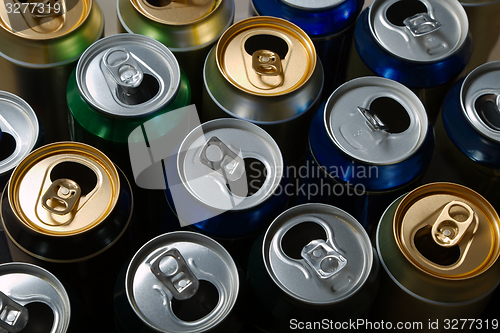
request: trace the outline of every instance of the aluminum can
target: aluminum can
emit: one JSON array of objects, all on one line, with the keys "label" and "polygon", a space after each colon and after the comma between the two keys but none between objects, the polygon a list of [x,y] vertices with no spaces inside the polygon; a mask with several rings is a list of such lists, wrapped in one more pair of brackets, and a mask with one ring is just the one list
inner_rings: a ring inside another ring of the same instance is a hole
[{"label": "aluminum can", "polygon": [[428,121],[424,106],[417,96],[400,83],[382,77],[365,77],[352,80],[339,87],[330,97],[323,112],[318,112],[312,121],[309,138],[310,148],[309,156],[304,169],[307,173],[299,172],[302,184],[298,191],[297,202],[321,202],[334,205],[349,212],[366,228],[370,230],[378,221],[384,210],[394,199],[412,189],[429,164],[434,146],[434,132]]},{"label": "aluminum can", "polygon": [[423,102],[431,122],[434,123],[446,93],[457,78],[464,74],[472,52],[472,40],[469,34],[469,23],[464,9],[457,0],[422,0],[416,1],[394,0],[375,0],[372,5],[361,13],[355,28],[354,41],[356,52],[352,52],[349,78],[376,74],[400,82],[413,90]]},{"label": "aluminum can", "polygon": [[33,107],[45,131],[47,142],[68,140],[69,136],[65,90],[68,79],[80,56],[86,48],[102,36],[104,31],[103,15],[96,1],[88,0],[62,0],[38,1],[1,0],[0,5],[2,9],[0,13],[0,69],[2,76],[0,83],[0,89],[16,94],[25,100]]},{"label": "aluminum can", "polygon": [[255,243],[251,253],[248,273],[250,290],[254,296],[250,307],[254,325],[267,332],[284,332],[291,329],[318,328],[314,323],[342,321],[359,318],[367,314],[377,291],[378,259],[365,230],[353,217],[344,211],[332,206],[314,203],[296,206],[287,210],[274,220],[266,232],[264,237]]},{"label": "aluminum can", "polygon": [[50,272],[38,266],[25,263],[9,263],[0,265],[0,310],[2,314],[0,318],[0,331],[13,333],[41,331],[55,333],[73,332],[70,322],[72,316],[70,299],[62,283]]},{"label": "aluminum can", "polygon": [[[71,142],[62,142],[47,145],[35,150],[18,165],[2,195],[1,208],[2,223],[8,238],[10,251],[14,260],[28,262],[47,268],[59,278],[66,281],[77,293],[88,313],[88,331],[99,332],[111,332],[113,326],[112,303],[113,297],[112,292],[119,270],[132,252],[130,238],[127,232],[131,219],[133,207],[133,200],[131,190],[126,178],[103,153],[92,147],[84,144]],[[95,323],[99,323],[98,327],[93,327]]]},{"label": "aluminum can", "polygon": [[235,24],[224,33],[217,44],[211,51],[206,60],[204,70],[204,90],[202,116],[204,121],[217,118],[232,117],[247,120],[262,127],[276,140],[285,158],[290,165],[295,165],[304,158],[307,142],[307,127],[314,112],[319,107],[323,82],[323,71],[312,42],[305,32],[295,25],[283,19],[261,16],[245,19]]},{"label": "aluminum can", "polygon": [[120,332],[173,332],[238,332],[240,327],[234,319],[234,309],[237,302],[240,285],[240,280],[237,268],[229,253],[219,244],[209,237],[197,233],[181,231],[161,235],[146,243],[133,257],[123,278],[116,283],[122,291],[115,298],[115,307],[116,319]]},{"label": "aluminum can", "polygon": [[319,1],[311,0],[306,1],[290,0],[252,0],[251,5],[256,15],[274,16],[285,19],[297,25],[307,33],[313,42],[324,69],[325,81],[323,91],[323,98],[327,99],[336,88],[346,81],[346,72],[353,36],[355,23],[364,4],[364,0],[323,0]]},{"label": "aluminum can", "polygon": [[145,0],[117,0],[117,12],[120,25],[119,30],[144,35],[156,39],[168,47],[175,55],[181,67],[186,73],[192,88],[193,102],[201,109],[201,103],[203,84],[203,64],[208,53],[224,31],[233,23],[235,8],[234,0],[211,0],[178,2]]},{"label": "aluminum can", "polygon": [[[376,246],[383,269],[379,293],[379,298],[375,301],[374,309],[379,309],[376,319],[392,322],[422,322],[417,331],[444,332],[451,326],[452,321],[466,318],[478,319],[499,281],[500,265],[497,259],[499,254],[499,217],[493,208],[482,196],[466,187],[451,183],[431,183],[418,188],[393,202],[385,212],[376,231]],[[462,331],[480,328],[481,323],[475,322],[471,325],[460,326]]]}]

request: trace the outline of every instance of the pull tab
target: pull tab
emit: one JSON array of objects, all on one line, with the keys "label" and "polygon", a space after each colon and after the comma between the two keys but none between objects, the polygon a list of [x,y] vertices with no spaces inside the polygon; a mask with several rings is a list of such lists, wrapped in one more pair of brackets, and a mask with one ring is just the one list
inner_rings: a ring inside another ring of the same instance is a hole
[{"label": "pull tab", "polygon": [[[26,4],[28,4],[29,12],[33,17],[38,18],[42,18],[62,15],[66,13],[66,0],[32,0]],[[20,0],[16,0],[16,2],[22,3]]]},{"label": "pull tab", "polygon": [[[432,237],[437,244],[444,247],[451,247],[460,242],[471,225],[475,219],[475,214],[471,207],[464,203],[459,201],[452,201],[444,207],[438,218],[434,223],[432,229]],[[452,209],[457,206],[463,208],[468,216],[465,219],[464,212],[452,213]]]},{"label": "pull tab", "polygon": [[19,332],[24,329],[28,321],[28,310],[24,307],[17,303],[0,291],[0,327],[10,333],[15,333]]},{"label": "pull tab", "polygon": [[374,131],[384,131],[388,130],[388,128],[378,117],[375,113],[373,113],[368,109],[360,107],[357,107],[358,111],[363,115],[369,128]]},{"label": "pull tab", "polygon": [[307,262],[321,279],[327,279],[338,273],[341,270],[347,265],[347,259],[338,252],[328,245],[325,241],[320,239],[321,240],[313,240],[302,249],[301,254],[302,258]]},{"label": "pull tab", "polygon": [[253,71],[257,74],[261,82],[266,86],[257,85],[250,81],[254,86],[260,89],[272,89],[278,87],[282,85],[284,81],[284,76],[282,64],[281,60],[278,54],[272,51],[268,50],[258,50],[252,53],[252,67]]},{"label": "pull tab", "polygon": [[403,23],[410,31],[414,37],[420,37],[431,33],[438,30],[441,26],[441,23],[434,19],[427,13],[421,13],[405,19]]},{"label": "pull tab", "polygon": [[51,213],[58,215],[65,215],[69,213],[73,210],[81,196],[81,188],[77,183],[69,179],[56,179],[49,187],[42,197],[42,206]]},{"label": "pull tab", "polygon": [[32,0],[26,3],[18,0],[14,0],[14,3],[19,4],[19,12],[23,17],[31,29],[39,33],[45,33],[56,32],[64,25],[66,18],[66,0]]},{"label": "pull tab", "polygon": [[177,249],[171,249],[161,255],[152,262],[150,267],[151,271],[169,290],[175,299],[180,300],[185,300],[191,298],[197,291],[199,287],[199,282],[188,266],[181,254]]},{"label": "pull tab", "polygon": [[220,140],[216,137],[212,137],[207,141],[200,154],[200,162],[211,169],[218,172],[223,175],[226,180],[233,182],[241,178],[245,172],[245,168],[243,158],[239,155],[235,153]]},{"label": "pull tab", "polygon": [[144,74],[141,68],[130,52],[123,48],[110,48],[104,55],[102,59],[104,66],[109,72],[118,86],[124,89],[127,93],[131,95],[135,93],[137,88],[143,81]]}]

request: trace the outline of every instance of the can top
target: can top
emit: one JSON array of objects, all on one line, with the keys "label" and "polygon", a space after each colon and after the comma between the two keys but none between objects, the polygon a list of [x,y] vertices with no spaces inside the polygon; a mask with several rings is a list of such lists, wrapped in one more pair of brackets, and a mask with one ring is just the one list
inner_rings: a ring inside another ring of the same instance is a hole
[{"label": "can top", "polygon": [[184,0],[164,1],[142,0],[129,0],[131,3],[139,13],[152,20],[163,24],[174,25],[181,25],[195,22],[203,19],[215,11],[222,1],[229,1],[227,0]]},{"label": "can top", "polygon": [[479,194],[464,186],[448,183],[432,183],[417,188],[405,196],[397,208],[394,216],[393,225],[394,237],[400,250],[411,264],[422,271],[434,277],[452,280],[471,278],[483,273],[494,264],[500,253],[500,220],[493,207]]},{"label": "can top", "polygon": [[240,90],[249,94],[267,96],[276,96],[293,92],[305,84],[313,74],[316,64],[316,51],[311,40],[305,32],[297,26],[285,20],[273,17],[261,16],[245,19],[235,24],[225,31],[219,40],[216,47],[216,60],[219,70],[228,82]]},{"label": "can top", "polygon": [[346,1],[347,0],[292,0],[281,0],[291,6],[297,7],[301,9],[325,9],[336,6]]},{"label": "can top", "polygon": [[96,109],[110,116],[117,117],[138,117],[150,114],[162,108],[172,101],[179,89],[181,77],[180,68],[176,59],[168,48],[154,39],[141,35],[127,33],[110,36],[97,41],[83,53],[78,63],[76,71],[76,79],[80,92],[86,101]]},{"label": "can top", "polygon": [[[137,316],[152,329],[164,332],[204,332],[215,327],[225,319],[235,304],[239,288],[239,280],[236,265],[226,250],[219,244],[207,236],[191,232],[173,232],[156,237],[147,243],[136,253],[128,267],[125,284],[128,300]],[[186,318],[186,312],[200,314],[202,318]],[[203,308],[206,313],[199,313],[199,308]]]},{"label": "can top", "polygon": [[15,146],[12,153],[4,159],[0,160],[0,176],[14,169],[31,151],[36,145],[39,135],[39,124],[35,113],[29,104],[19,97],[8,92],[0,91],[0,131],[3,132],[0,142],[0,151],[4,151],[8,150],[9,136],[13,138]]},{"label": "can top", "polygon": [[28,315],[26,307],[36,303],[41,303],[47,305],[53,312],[54,318],[50,333],[66,333],[70,322],[71,312],[70,301],[65,289],[58,279],[48,271],[38,266],[26,263],[6,263],[0,265],[0,309],[2,309],[2,315],[0,318],[0,331],[3,332],[2,327],[7,332],[16,333],[21,331],[31,319]]},{"label": "can top", "polygon": [[342,85],[330,96],[325,107],[324,122],[327,133],[334,144],[342,151],[354,159],[368,163],[381,165],[397,163],[404,160],[413,154],[422,144],[427,134],[428,128],[428,121],[424,106],[417,96],[410,89],[395,81],[379,77],[364,77],[352,80]]},{"label": "can top", "polygon": [[120,191],[120,179],[116,168],[109,158],[94,147],[85,144],[73,142],[61,142],[47,145],[36,150],[26,157],[18,166],[13,173],[8,187],[9,203],[17,217],[25,226],[40,234],[55,236],[67,236],[82,233],[98,225],[106,219],[115,207]]},{"label": "can top", "polygon": [[406,60],[421,62],[434,62],[448,57],[461,47],[467,37],[469,25],[465,11],[459,2],[455,0],[375,0],[369,10],[369,23],[372,35],[385,50],[397,56]]},{"label": "can top", "polygon": [[480,133],[489,139],[500,143],[500,61],[496,61],[481,65],[475,69],[467,76],[462,85],[460,94],[461,98],[462,112],[464,112],[466,117],[473,127]]},{"label": "can top", "polygon": [[0,26],[8,32],[20,37],[32,40],[47,40],[64,36],[74,31],[82,25],[86,20],[92,7],[92,0],[58,0],[38,1],[0,0]]},{"label": "can top", "polygon": [[[235,119],[217,119],[205,123],[193,130],[184,140],[181,145],[177,161],[177,167],[181,181],[193,197],[212,208],[224,210],[242,210],[257,206],[272,196],[280,184],[283,173],[283,161],[279,147],[270,135],[258,126],[246,121]],[[255,193],[251,191],[249,173],[252,169],[259,169],[257,177],[265,176],[262,185]]]},{"label": "can top", "polygon": [[286,211],[276,218],[270,226],[265,234],[262,251],[266,268],[273,281],[287,294],[293,298],[305,303],[317,305],[328,305],[337,304],[350,297],[358,291],[368,279],[373,263],[373,252],[369,238],[365,230],[352,216],[340,209],[332,206],[314,203],[297,206]]}]

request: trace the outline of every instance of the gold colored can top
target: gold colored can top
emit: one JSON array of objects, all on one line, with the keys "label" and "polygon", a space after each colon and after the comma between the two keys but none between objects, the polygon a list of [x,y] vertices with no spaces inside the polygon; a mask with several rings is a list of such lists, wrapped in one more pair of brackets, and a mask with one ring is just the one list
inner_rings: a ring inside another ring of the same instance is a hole
[{"label": "gold colored can top", "polygon": [[454,280],[471,278],[484,272],[495,263],[500,253],[500,222],[499,217],[492,206],[482,196],[470,189],[460,185],[448,183],[433,183],[419,187],[405,196],[399,205],[395,213],[393,223],[394,236],[400,250],[404,255],[415,267],[432,276],[440,278]]},{"label": "gold colored can top", "polygon": [[313,73],[316,65],[316,53],[315,48],[311,40],[305,32],[297,26],[285,20],[272,17],[261,16],[246,19],[239,22],[230,27],[221,37],[216,47],[216,59],[218,67],[223,76],[235,87],[249,94],[268,96],[276,96],[290,93],[304,85],[309,79]]},{"label": "gold colored can top", "polygon": [[130,0],[131,3],[139,13],[152,20],[163,24],[172,25],[180,25],[192,23],[202,19],[214,11],[220,4],[224,0]]},{"label": "gold colored can top", "polygon": [[35,40],[46,40],[63,36],[77,29],[87,18],[92,7],[92,0],[31,0],[27,2],[16,0],[0,0],[0,26],[7,31],[17,36],[28,39]]},{"label": "gold colored can top", "polygon": [[70,142],[61,142],[47,145],[33,152],[21,162],[12,175],[8,190],[8,198],[13,211],[21,222],[31,229],[41,234],[55,236],[67,236],[82,233],[94,227],[106,219],[116,205],[120,191],[120,182],[117,170],[109,158],[97,149],[85,144]]}]

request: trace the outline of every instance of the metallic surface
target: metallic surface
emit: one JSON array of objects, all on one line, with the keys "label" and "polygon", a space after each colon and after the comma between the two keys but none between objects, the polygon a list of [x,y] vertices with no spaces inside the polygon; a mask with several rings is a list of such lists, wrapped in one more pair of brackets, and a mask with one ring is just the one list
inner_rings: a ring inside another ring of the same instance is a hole
[{"label": "metallic surface", "polygon": [[346,0],[310,0],[306,1],[290,0],[281,0],[284,2],[290,5],[303,9],[322,9],[332,7],[340,4],[344,2]]},{"label": "metallic surface", "polygon": [[194,21],[200,20],[211,14],[212,11],[215,11],[220,4],[222,0],[182,1],[171,1],[170,3],[157,6],[153,5],[147,0],[130,0],[130,1],[137,11],[148,18],[163,24],[178,25],[190,23]]}]

